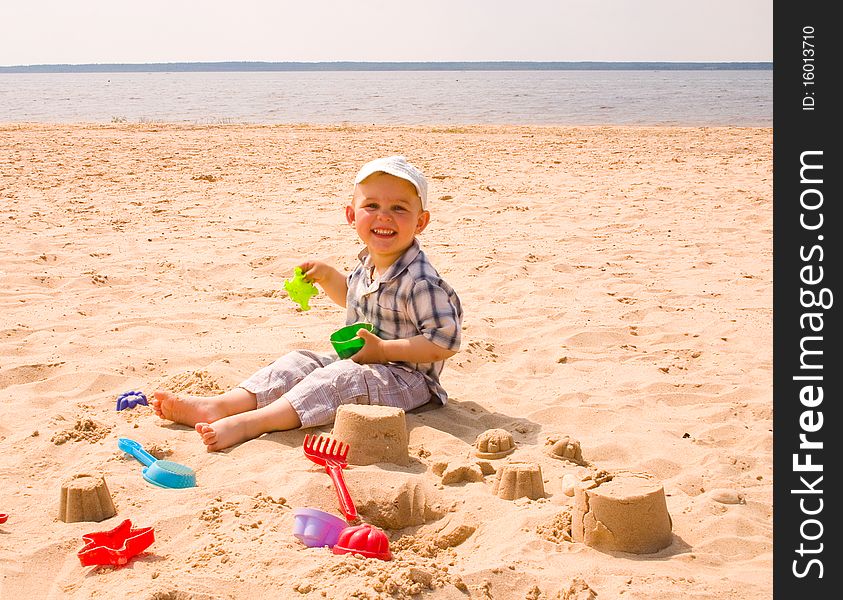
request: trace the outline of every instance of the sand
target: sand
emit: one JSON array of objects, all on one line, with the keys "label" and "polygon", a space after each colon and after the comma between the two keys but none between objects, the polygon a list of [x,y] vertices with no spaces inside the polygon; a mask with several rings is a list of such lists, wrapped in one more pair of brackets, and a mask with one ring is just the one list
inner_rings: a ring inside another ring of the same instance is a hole
[{"label": "sand", "polygon": [[[772,596],[772,132],[770,128],[184,126],[149,123],[101,125],[0,125],[0,512],[10,516],[0,527],[0,597],[178,599],[235,598],[408,598],[421,592],[435,598],[555,599],[618,598],[655,600],[682,597],[753,600]],[[218,453],[207,453],[193,429],[159,420],[147,405],[116,411],[116,397],[127,390],[213,393],[228,388],[291,348],[330,351],[328,337],[345,316],[322,292],[301,312],[282,288],[298,260],[317,256],[350,270],[361,246],[342,214],[357,167],[374,156],[401,152],[429,175],[432,222],[420,238],[427,255],[460,294],[465,313],[462,350],[446,366],[441,379],[451,398],[447,407],[406,414],[410,462],[350,466],[344,476],[364,520],[386,526],[395,558],[387,562],[305,548],[292,536],[293,508],[310,507],[340,514],[329,476],[301,454],[304,436],[331,428],[270,434]],[[571,540],[572,489],[609,473],[646,473],[663,486],[673,537],[669,546],[651,555],[605,551]],[[155,543],[124,567],[82,567],[77,557],[83,534],[114,528],[128,517],[135,527],[154,527]],[[60,521],[61,483],[77,474],[102,474],[118,514],[99,523]],[[141,463],[117,450],[118,437],[133,438],[157,456],[195,468],[198,487],[181,490],[158,489],[142,480]],[[506,461],[539,465],[545,497],[506,500],[491,493],[497,470]],[[492,428],[511,432],[516,449],[498,461],[474,456],[476,436]],[[566,437],[565,448],[582,450],[579,463],[551,451]]]}]

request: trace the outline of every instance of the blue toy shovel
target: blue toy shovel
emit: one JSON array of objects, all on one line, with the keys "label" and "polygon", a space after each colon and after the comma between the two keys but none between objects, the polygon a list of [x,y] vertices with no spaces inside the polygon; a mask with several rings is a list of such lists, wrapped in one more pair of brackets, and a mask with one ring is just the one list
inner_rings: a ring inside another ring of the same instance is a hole
[{"label": "blue toy shovel", "polygon": [[164,488],[177,489],[194,487],[196,483],[195,472],[190,467],[171,461],[157,459],[142,448],[138,442],[127,438],[118,438],[118,447],[123,451],[131,455],[145,465],[142,471],[143,479],[152,484]]}]

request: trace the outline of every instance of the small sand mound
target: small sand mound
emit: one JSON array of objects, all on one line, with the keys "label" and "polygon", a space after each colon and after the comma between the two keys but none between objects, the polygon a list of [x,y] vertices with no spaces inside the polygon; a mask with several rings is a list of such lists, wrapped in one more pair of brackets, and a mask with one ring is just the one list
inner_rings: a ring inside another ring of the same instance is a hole
[{"label": "small sand mound", "polygon": [[181,373],[167,379],[162,385],[163,388],[175,393],[186,393],[186,394],[203,396],[219,394],[225,392],[225,387],[221,386],[217,380],[206,371],[197,371],[199,370]]},{"label": "small sand mound", "polygon": [[541,524],[536,527],[536,532],[541,538],[554,543],[572,542],[571,529],[572,517],[570,508],[565,508],[552,517],[549,521]]},{"label": "small sand mound", "polygon": [[572,581],[568,588],[560,593],[559,600],[595,600],[597,597],[597,593],[590,587],[586,581],[576,576]]},{"label": "small sand mound", "polygon": [[173,454],[173,451],[168,444],[164,443],[152,442],[145,446],[145,450],[154,457],[160,460],[165,459]]},{"label": "small sand mound", "polygon": [[292,587],[299,595],[312,594],[332,598],[364,598],[374,600],[410,600],[425,592],[435,590],[436,598],[464,598],[468,588],[459,576],[451,574],[447,565],[435,557],[420,556],[408,548],[395,553],[391,562],[366,559],[353,555],[339,556],[307,574]]},{"label": "small sand mound", "polygon": [[442,485],[451,485],[464,482],[479,482],[484,480],[484,474],[479,465],[472,462],[455,462],[447,465],[442,472],[441,481]]},{"label": "small sand mound", "polygon": [[73,425],[68,428],[53,435],[50,441],[56,445],[60,445],[70,441],[86,441],[90,443],[98,442],[108,436],[112,428],[108,426],[96,422],[89,418],[77,419]]},{"label": "small sand mound", "polygon": [[468,539],[477,530],[477,525],[472,518],[457,514],[443,520],[444,524],[435,534],[433,541],[436,547],[444,549],[456,547]]}]

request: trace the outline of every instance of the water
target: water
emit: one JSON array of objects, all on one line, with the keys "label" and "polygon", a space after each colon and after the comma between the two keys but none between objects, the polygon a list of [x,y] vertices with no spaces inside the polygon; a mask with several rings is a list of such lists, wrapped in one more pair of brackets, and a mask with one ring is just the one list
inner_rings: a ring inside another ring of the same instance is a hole
[{"label": "water", "polygon": [[7,122],[110,122],[384,124],[433,125],[496,124],[548,125],[609,125],[772,126],[772,71],[747,70],[629,71],[542,71],[381,71],[82,73],[0,73],[0,123]]}]

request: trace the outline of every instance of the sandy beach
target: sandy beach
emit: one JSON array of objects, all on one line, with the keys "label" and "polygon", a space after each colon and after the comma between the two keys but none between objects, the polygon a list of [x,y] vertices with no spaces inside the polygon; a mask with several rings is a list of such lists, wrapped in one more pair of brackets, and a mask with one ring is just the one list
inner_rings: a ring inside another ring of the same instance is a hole
[{"label": "sandy beach", "polygon": [[[108,125],[0,124],[0,509],[0,598],[125,598],[159,600],[291,598],[400,598],[572,600],[766,599],[772,597],[772,130],[768,128],[587,127],[419,127],[114,124]],[[320,292],[302,312],[282,287],[300,260],[314,256],[350,271],[362,246],[343,214],[357,168],[373,157],[396,153],[407,155],[429,177],[431,223],[419,239],[430,260],[460,295],[465,315],[461,351],[447,363],[441,379],[450,403],[408,414],[409,464],[350,465],[344,476],[364,519],[386,530],[394,557],[388,562],[304,547],[292,534],[294,509],[308,506],[340,515],[330,478],[302,454],[305,433],[329,433],[331,427],[271,434],[210,454],[191,428],[162,421],[145,405],[117,412],[114,401],[124,391],[166,389],[204,395],[227,389],[292,348],[330,352],[329,334],[344,322],[344,311]],[[641,554],[596,548],[571,536],[576,504],[568,483],[582,484],[604,474],[645,473],[662,486],[673,533],[667,548]],[[155,543],[123,567],[83,567],[77,556],[84,534],[114,528],[127,518],[136,527],[154,527]],[[103,476],[118,514],[101,522],[65,522],[59,518],[61,484],[79,473]],[[156,488],[141,477],[141,464],[116,447],[121,436],[137,440],[154,455],[195,468],[197,486],[179,490]],[[499,471],[513,461],[540,466],[544,496],[509,500],[493,493]],[[516,450],[503,459],[482,461],[473,454],[475,439],[490,428],[511,432]],[[565,435],[581,445],[582,464],[554,456],[551,449]]]}]

